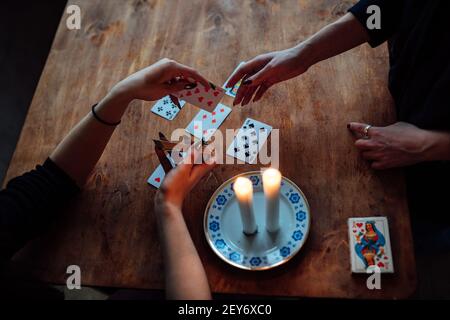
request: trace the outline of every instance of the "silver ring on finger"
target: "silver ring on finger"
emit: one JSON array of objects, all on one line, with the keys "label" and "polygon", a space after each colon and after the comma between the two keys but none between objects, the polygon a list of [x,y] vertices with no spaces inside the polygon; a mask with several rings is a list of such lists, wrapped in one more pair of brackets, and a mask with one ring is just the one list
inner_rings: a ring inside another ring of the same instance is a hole
[{"label": "silver ring on finger", "polygon": [[363,133],[364,133],[363,137],[364,139],[368,139],[370,138],[369,135],[369,131],[372,127],[372,125],[368,125],[364,128]]}]

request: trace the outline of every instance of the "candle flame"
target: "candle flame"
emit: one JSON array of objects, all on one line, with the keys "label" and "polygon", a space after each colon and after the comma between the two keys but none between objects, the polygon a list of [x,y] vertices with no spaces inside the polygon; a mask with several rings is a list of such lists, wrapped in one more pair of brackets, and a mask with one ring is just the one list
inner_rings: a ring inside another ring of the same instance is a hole
[{"label": "candle flame", "polygon": [[252,183],[248,178],[242,177],[238,177],[240,178],[237,178],[234,184],[233,188],[235,192],[238,196],[241,195],[247,195],[253,193],[253,188]]},{"label": "candle flame", "polygon": [[282,176],[279,170],[278,170],[274,168],[270,168],[263,171],[263,183],[265,186],[268,185],[280,185],[281,183]]}]

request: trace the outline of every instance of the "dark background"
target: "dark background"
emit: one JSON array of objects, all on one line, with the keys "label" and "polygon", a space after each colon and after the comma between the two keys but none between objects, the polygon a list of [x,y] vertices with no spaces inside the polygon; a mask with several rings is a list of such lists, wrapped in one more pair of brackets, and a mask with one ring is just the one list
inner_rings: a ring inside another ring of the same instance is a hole
[{"label": "dark background", "polygon": [[55,34],[66,4],[66,0],[53,0],[23,1],[1,0],[0,5],[0,183],[4,178],[11,158],[15,149],[26,115],[48,55]]}]

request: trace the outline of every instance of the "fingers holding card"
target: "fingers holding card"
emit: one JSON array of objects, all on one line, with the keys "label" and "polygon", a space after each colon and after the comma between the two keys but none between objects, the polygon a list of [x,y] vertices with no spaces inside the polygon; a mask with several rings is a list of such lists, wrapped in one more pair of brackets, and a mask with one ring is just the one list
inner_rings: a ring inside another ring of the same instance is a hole
[{"label": "fingers holding card", "polygon": [[[147,183],[159,189],[164,179],[166,174],[162,165],[160,164],[155,170],[149,178],[148,177]],[[168,159],[172,165],[172,167],[177,167],[177,162],[173,159],[178,159],[175,157],[171,156],[167,156]],[[182,159],[186,157],[187,156],[187,152],[180,152],[179,154],[179,158]]]},{"label": "fingers holding card", "polygon": [[231,97],[236,98],[236,95],[238,90],[242,83],[242,79],[237,82],[232,88],[227,88],[228,83],[231,78],[231,77],[236,71],[238,69],[244,64],[245,64],[245,62],[241,62],[235,70],[230,76],[227,80],[224,85],[224,88],[226,88],[226,94]]}]

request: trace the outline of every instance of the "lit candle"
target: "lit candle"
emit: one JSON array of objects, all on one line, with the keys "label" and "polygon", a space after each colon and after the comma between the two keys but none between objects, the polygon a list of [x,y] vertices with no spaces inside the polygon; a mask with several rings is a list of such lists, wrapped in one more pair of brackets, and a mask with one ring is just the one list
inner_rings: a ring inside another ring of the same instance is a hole
[{"label": "lit candle", "polygon": [[253,186],[251,181],[248,178],[240,177],[235,181],[233,188],[237,198],[240,210],[244,234],[251,235],[255,233],[257,229],[255,218],[253,210]]},{"label": "lit candle", "polygon": [[279,196],[281,185],[281,181],[282,177],[281,174],[278,170],[273,168],[270,168],[263,171],[263,187],[265,196],[266,206],[266,227],[267,231],[271,232],[275,232],[279,230],[280,226],[279,209]]}]

